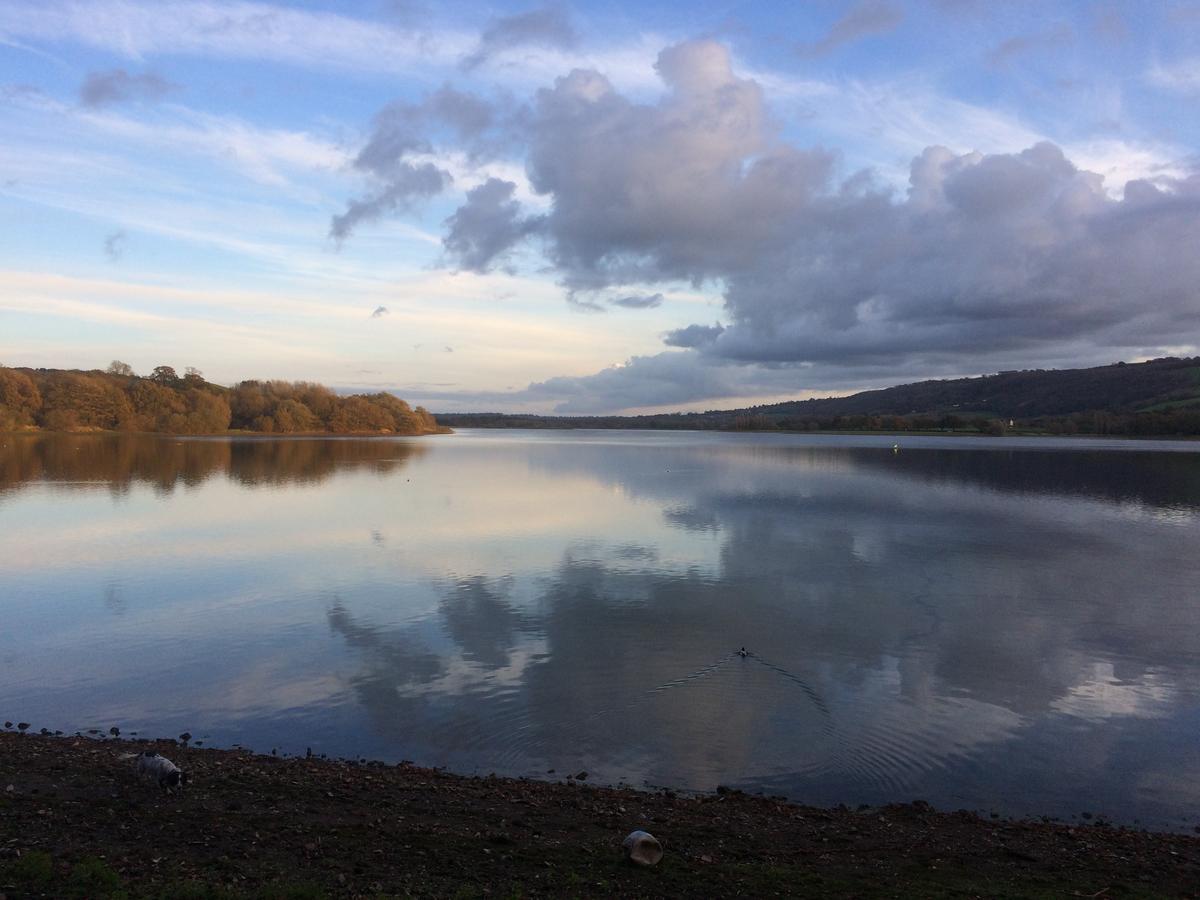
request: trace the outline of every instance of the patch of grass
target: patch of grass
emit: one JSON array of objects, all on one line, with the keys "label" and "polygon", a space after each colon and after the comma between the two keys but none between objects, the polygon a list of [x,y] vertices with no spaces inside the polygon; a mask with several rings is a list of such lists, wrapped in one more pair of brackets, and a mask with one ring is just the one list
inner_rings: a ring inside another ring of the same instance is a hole
[{"label": "patch of grass", "polygon": [[110,898],[114,900],[128,897],[128,893],[124,888],[121,877],[103,861],[89,856],[73,866],[67,879],[67,893],[72,896],[87,898]]},{"label": "patch of grass", "polygon": [[294,884],[278,884],[268,885],[260,888],[251,895],[256,900],[322,900],[328,895],[322,888],[309,884],[298,883]]},{"label": "patch of grass", "polygon": [[166,886],[158,895],[158,900],[226,900],[229,896],[228,892],[199,882],[190,881]]},{"label": "patch of grass", "polygon": [[47,853],[40,851],[29,851],[3,869],[4,874],[20,888],[41,888],[50,883],[54,876],[54,865],[51,856]]},{"label": "patch of grass", "polygon": [[1153,412],[1184,408],[1200,405],[1200,397],[1190,397],[1160,402],[1140,408],[1138,412]]},{"label": "patch of grass", "polygon": [[329,895],[323,888],[307,883],[274,883],[244,890],[232,889],[196,881],[188,881],[169,885],[153,895],[158,900],[322,900]]}]

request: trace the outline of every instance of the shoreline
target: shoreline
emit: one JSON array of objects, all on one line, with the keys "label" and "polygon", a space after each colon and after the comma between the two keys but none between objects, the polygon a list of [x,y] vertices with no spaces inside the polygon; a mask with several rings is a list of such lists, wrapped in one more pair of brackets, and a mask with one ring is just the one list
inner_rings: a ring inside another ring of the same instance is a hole
[{"label": "shoreline", "polygon": [[[819,808],[728,790],[705,794],[594,786],[581,779],[557,782],[456,774],[412,765],[267,755],[158,741],[25,734],[0,732],[0,894],[11,897],[106,896],[154,897],[561,896],[860,896],[1199,896],[1200,837],[1096,824],[982,818],[972,812],[939,812],[920,801],[874,808]],[[153,748],[189,771],[189,785],[176,795],[134,777],[130,754]],[[667,850],[658,867],[642,869],[621,860],[620,841],[635,828],[650,831]]]},{"label": "shoreline", "polygon": [[[921,438],[934,437],[970,440],[983,438],[1016,440],[1031,439],[1060,439],[1085,443],[1090,441],[1163,442],[1183,444],[1200,443],[1200,435],[1160,434],[1053,434],[1046,432],[1013,430],[1001,435],[992,435],[979,432],[959,431],[811,430],[765,429],[725,429],[619,428],[575,427],[535,428],[527,426],[474,426],[458,426],[462,429],[484,432],[527,431],[542,433],[585,431],[610,432],[645,432],[654,433],[803,436],[877,436],[883,438]],[[260,432],[236,429],[219,432],[193,433],[145,432],[90,429],[55,431],[34,426],[0,431],[3,436],[142,436],[169,439],[216,439],[227,438],[272,440],[305,439],[382,439],[427,437],[460,434],[455,428],[447,426],[431,431],[412,433],[386,432],[339,432],[317,431],[287,432]]]}]

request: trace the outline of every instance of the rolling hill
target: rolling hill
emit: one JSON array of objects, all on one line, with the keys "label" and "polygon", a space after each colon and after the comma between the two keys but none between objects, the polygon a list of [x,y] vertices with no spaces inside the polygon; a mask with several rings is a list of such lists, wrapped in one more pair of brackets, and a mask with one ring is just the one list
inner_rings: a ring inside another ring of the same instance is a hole
[{"label": "rolling hill", "polygon": [[1200,358],[1169,357],[1138,363],[1119,363],[1086,369],[1008,371],[981,377],[923,381],[839,397],[794,401],[730,410],[638,416],[581,417],[514,415],[495,413],[437,414],[438,422],[457,427],[613,428],[789,430],[841,429],[862,430],[957,430],[998,432],[1007,429],[1009,421],[1025,429],[1057,433],[1200,434]]}]

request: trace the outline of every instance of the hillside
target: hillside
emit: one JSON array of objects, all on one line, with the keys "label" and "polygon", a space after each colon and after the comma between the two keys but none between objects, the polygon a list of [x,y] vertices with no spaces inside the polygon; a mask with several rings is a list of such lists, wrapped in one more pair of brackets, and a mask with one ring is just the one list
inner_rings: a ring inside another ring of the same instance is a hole
[{"label": "hillside", "polygon": [[1010,427],[1052,433],[1200,435],[1200,357],[1183,359],[1170,357],[1134,364],[1122,363],[1086,369],[1009,371],[982,377],[926,381],[839,397],[787,402],[740,409],[642,416],[575,417],[490,414],[438,414],[442,424],[464,427],[585,428],[641,428],[725,430],[929,430],[1001,433]]},{"label": "hillside", "polygon": [[797,416],[843,415],[982,414],[1019,419],[1100,411],[1118,413],[1146,411],[1169,404],[1200,409],[1200,359],[1165,358],[1137,364],[1122,363],[1086,369],[1010,371],[983,377],[928,381],[863,392],[846,397],[789,402],[757,407],[749,411],[762,414]]}]

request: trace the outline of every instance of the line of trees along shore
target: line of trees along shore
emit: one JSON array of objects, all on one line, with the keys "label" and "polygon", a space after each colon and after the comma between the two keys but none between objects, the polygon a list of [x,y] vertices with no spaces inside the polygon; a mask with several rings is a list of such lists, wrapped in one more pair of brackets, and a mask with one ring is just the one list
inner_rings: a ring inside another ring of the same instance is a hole
[{"label": "line of trees along shore", "polygon": [[228,388],[207,382],[200,371],[189,367],[181,377],[171,366],[157,366],[149,376],[138,376],[128,364],[116,360],[104,371],[9,368],[0,366],[0,431],[35,427],[52,431],[84,431],[95,430],[214,435],[231,429],[274,434],[314,433],[419,435],[443,431],[429,412],[387,393],[342,396],[321,385],[305,382],[247,380]]}]

